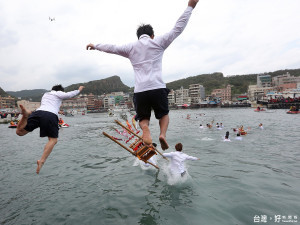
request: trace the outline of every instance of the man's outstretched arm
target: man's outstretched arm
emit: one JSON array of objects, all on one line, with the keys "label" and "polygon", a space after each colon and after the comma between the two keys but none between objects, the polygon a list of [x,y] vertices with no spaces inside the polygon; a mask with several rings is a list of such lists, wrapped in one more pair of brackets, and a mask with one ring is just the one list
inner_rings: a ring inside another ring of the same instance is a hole
[{"label": "man's outstretched arm", "polygon": [[91,43],[86,46],[86,50],[97,50],[102,51],[108,53],[119,55],[124,57],[128,57],[129,53],[131,48],[130,45],[120,45],[120,46],[109,44],[97,44],[95,45]]},{"label": "man's outstretched arm", "polygon": [[188,6],[182,15],[180,16],[175,25],[171,31],[161,36],[157,37],[156,38],[156,39],[162,48],[166,49],[183,31],[185,28],[188,22],[193,10],[197,4],[199,0],[189,0],[188,2]]}]

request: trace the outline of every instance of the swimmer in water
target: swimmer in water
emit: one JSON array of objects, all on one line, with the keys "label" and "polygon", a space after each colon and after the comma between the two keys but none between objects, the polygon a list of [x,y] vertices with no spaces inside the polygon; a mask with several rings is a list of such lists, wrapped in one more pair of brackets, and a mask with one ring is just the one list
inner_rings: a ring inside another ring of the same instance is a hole
[{"label": "swimmer in water", "polygon": [[230,142],[231,140],[229,138],[229,131],[227,131],[224,139],[224,142]]},{"label": "swimmer in water", "polygon": [[241,138],[240,133],[237,133],[237,135],[235,139],[238,140],[242,140],[242,136]]},{"label": "swimmer in water", "polygon": [[263,126],[262,122],[261,124],[260,122],[259,127],[260,129],[264,129]]}]

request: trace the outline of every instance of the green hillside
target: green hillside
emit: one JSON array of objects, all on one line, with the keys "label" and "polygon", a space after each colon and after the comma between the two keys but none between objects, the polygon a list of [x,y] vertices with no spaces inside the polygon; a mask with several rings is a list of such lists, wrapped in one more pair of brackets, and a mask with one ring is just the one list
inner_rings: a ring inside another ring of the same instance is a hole
[{"label": "green hillside", "polygon": [[[189,88],[189,84],[200,84],[204,86],[206,94],[209,95],[213,89],[223,88],[229,84],[233,86],[232,89],[232,94],[237,94],[246,93],[249,85],[255,85],[257,82],[257,74],[241,75],[233,75],[225,77],[224,78],[223,73],[217,72],[216,73],[199,75],[190,77],[167,83],[167,88],[176,90],[180,88],[181,86],[186,89]],[[268,74],[272,76],[272,77],[285,74],[289,72],[291,76],[300,76],[300,69],[289,69],[285,70],[281,70],[273,72],[266,72],[262,74]]]},{"label": "green hillside", "polygon": [[8,96],[8,95],[0,86],[0,96],[4,97]]},{"label": "green hillside", "polygon": [[65,91],[70,91],[78,89],[79,86],[85,86],[82,93],[87,94],[91,93],[95,95],[100,95],[105,93],[118,92],[122,91],[124,92],[128,92],[130,88],[122,83],[122,82],[119,76],[113,76],[108,78],[100,80],[91,81],[86,83],[80,83],[71,85],[65,88]]}]

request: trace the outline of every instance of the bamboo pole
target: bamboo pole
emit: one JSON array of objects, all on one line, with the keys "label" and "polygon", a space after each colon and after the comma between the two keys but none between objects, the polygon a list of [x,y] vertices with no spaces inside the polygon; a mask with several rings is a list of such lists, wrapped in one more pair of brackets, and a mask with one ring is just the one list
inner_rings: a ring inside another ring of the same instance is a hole
[{"label": "bamboo pole", "polygon": [[109,135],[107,133],[103,132],[104,135],[109,138],[113,141],[118,144],[133,155],[135,156],[134,152],[129,149],[129,148],[122,144],[118,141],[113,138]]},{"label": "bamboo pole", "polygon": [[140,139],[142,139],[142,137],[138,135],[127,127],[120,122],[121,121],[115,120],[116,123],[125,129],[129,132],[131,133]]},{"label": "bamboo pole", "polygon": [[165,159],[168,161],[168,159],[164,156],[163,155],[160,151],[158,151],[156,147],[152,145],[155,150]]},{"label": "bamboo pole", "polygon": [[[120,121],[116,120],[114,121],[129,132],[136,136],[137,137],[143,140],[141,136],[137,135],[136,133],[132,131],[121,123]],[[167,158],[163,156],[161,152],[159,151],[152,145],[155,150],[165,159],[168,160]]]},{"label": "bamboo pole", "polygon": [[150,162],[146,161],[146,163],[150,164],[155,167],[155,168],[160,169],[159,167],[154,164]]}]

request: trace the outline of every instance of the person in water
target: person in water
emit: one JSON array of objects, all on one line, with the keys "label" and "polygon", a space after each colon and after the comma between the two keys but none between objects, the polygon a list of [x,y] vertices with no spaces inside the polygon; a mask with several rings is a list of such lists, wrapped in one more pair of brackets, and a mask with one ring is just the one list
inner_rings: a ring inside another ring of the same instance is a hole
[{"label": "person in water", "polygon": [[17,127],[16,134],[22,137],[40,126],[40,137],[48,137],[48,141],[44,148],[44,151],[40,159],[41,160],[37,160],[37,167],[36,172],[38,175],[48,156],[49,156],[57,142],[58,138],[58,133],[59,129],[58,124],[58,114],[62,101],[65,99],[71,98],[77,95],[83,90],[84,86],[80,86],[78,90],[76,90],[69,92],[64,92],[64,88],[60,85],[56,85],[52,87],[52,92],[46,92],[43,96],[41,101],[41,105],[38,109],[33,112],[27,110],[22,104],[20,106],[22,113],[22,117]]},{"label": "person in water", "polygon": [[176,151],[168,153],[163,153],[163,156],[171,159],[170,166],[170,170],[171,174],[175,176],[180,175],[182,178],[186,173],[184,162],[186,160],[199,160],[199,158],[191,156],[188,155],[182,152],[183,145],[181,143],[177,143],[175,146]]},{"label": "person in water", "polygon": [[262,122],[261,124],[260,122],[259,127],[260,129],[264,129],[263,126]]},{"label": "person in water", "polygon": [[230,142],[231,140],[229,138],[229,131],[227,131],[225,136],[224,141],[226,141]]},{"label": "person in water", "polygon": [[237,133],[237,135],[235,139],[238,140],[242,140],[242,138],[240,134],[241,133]]},{"label": "person in water", "polygon": [[60,125],[64,124],[64,120],[61,118],[59,118],[59,123]]},{"label": "person in water", "polygon": [[177,21],[173,29],[169,32],[161,36],[154,38],[154,32],[152,26],[149,24],[146,25],[142,24],[137,30],[138,41],[125,45],[119,46],[108,44],[99,44],[95,45],[90,43],[86,46],[87,50],[97,50],[108,53],[116,54],[128,58],[131,62],[135,75],[134,102],[136,113],[136,118],[143,132],[143,139],[146,144],[152,144],[152,139],[149,126],[152,108],[154,110],[155,116],[159,121],[160,129],[159,141],[163,150],[165,150],[169,148],[166,138],[166,134],[169,123],[168,95],[169,91],[162,79],[162,63],[163,53],[174,40],[182,33],[188,22],[193,10],[196,6],[199,0],[189,0],[187,8]]}]

